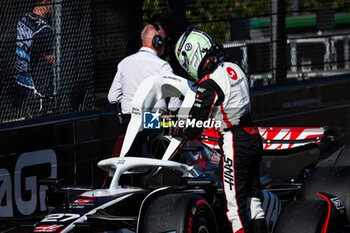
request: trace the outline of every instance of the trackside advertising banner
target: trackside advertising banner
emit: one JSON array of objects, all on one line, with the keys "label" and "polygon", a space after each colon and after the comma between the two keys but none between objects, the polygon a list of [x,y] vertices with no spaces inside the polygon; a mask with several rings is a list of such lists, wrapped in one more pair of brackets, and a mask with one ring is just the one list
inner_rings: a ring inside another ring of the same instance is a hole
[{"label": "trackside advertising banner", "polygon": [[0,217],[28,216],[37,213],[42,212],[47,210],[47,207],[45,203],[46,191],[48,187],[44,185],[40,185],[39,180],[43,178],[57,178],[57,161],[56,154],[53,150],[47,149],[49,150],[41,150],[13,155],[3,156],[0,157]]}]

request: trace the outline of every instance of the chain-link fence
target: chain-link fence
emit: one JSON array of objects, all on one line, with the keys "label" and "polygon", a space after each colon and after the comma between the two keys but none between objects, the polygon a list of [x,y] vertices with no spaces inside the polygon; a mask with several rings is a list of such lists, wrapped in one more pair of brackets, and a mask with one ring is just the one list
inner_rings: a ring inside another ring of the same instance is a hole
[{"label": "chain-link fence", "polygon": [[171,64],[176,74],[186,76],[174,59],[173,50],[175,42],[190,24],[206,32],[218,43],[222,43],[231,60],[239,64],[246,72],[252,88],[293,81],[342,75],[350,73],[349,37],[350,33],[350,4],[349,0],[325,1],[303,0],[179,0],[131,0],[127,1],[105,0],[26,0],[2,0],[0,6],[0,123],[53,115],[60,115],[114,107],[107,102],[107,93],[117,70],[117,65],[124,57],[137,51],[140,46],[140,32],[144,24],[152,20],[160,21],[166,30],[168,38],[165,57]]}]

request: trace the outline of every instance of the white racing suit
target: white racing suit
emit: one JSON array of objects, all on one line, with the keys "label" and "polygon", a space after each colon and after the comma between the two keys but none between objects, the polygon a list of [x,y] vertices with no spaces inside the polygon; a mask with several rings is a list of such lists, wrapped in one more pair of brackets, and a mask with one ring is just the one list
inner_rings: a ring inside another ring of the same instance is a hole
[{"label": "white racing suit", "polygon": [[[226,197],[227,217],[231,224],[230,228],[234,232],[266,232],[266,225],[264,212],[262,208],[260,199],[261,195],[259,176],[259,163],[261,159],[262,143],[259,132],[252,124],[250,116],[250,107],[249,88],[247,78],[239,66],[233,63],[225,62],[220,62],[213,71],[209,73],[198,82],[196,97],[195,102],[191,110],[192,119],[204,121],[213,118],[221,121],[221,125],[220,129],[222,141],[221,146],[223,153],[221,164],[222,172],[223,189]],[[190,128],[177,129],[175,135],[181,136],[188,139],[192,139],[201,135],[202,128],[188,127]]]}]

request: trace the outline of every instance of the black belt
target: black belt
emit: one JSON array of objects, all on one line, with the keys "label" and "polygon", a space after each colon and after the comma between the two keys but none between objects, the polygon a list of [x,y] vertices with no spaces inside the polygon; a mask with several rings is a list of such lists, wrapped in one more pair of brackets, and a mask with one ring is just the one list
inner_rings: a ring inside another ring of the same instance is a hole
[{"label": "black belt", "polygon": [[235,128],[252,127],[253,127],[252,119],[250,113],[248,113],[240,117],[239,123],[238,125],[234,125],[229,128],[226,128],[222,130],[225,132],[231,131]]}]

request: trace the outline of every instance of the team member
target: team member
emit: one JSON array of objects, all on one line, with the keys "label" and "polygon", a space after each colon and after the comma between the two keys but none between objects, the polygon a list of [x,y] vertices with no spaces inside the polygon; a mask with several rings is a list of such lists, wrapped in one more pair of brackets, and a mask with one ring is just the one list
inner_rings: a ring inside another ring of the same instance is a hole
[{"label": "team member", "polygon": [[[247,78],[238,65],[225,61],[225,55],[221,47],[213,43],[211,38],[206,34],[191,27],[179,39],[175,48],[175,54],[181,66],[196,80],[197,90],[195,102],[191,110],[191,117],[197,121],[204,121],[211,117],[221,121],[220,133],[222,141],[221,146],[223,151],[222,162],[222,177],[227,206],[227,216],[231,224],[233,232],[267,232],[264,212],[261,207],[260,198],[261,194],[259,176],[259,163],[261,159],[262,143],[260,135],[257,129],[253,127],[250,115],[250,107],[249,88]],[[188,128],[178,128],[174,130],[174,136],[180,136],[187,139],[197,138],[203,132],[201,128],[190,127]]]},{"label": "team member", "polygon": [[[123,59],[118,65],[118,69],[108,94],[108,99],[111,104],[121,103],[121,110],[123,114],[123,118],[124,122],[123,127],[125,132],[131,117],[132,108],[131,103],[138,86],[144,79],[152,75],[174,75],[171,67],[168,62],[160,58],[164,51],[166,34],[161,25],[157,23],[147,24],[143,29],[141,33],[142,47],[138,52]],[[148,157],[147,144],[149,142],[154,138],[159,135],[159,130],[156,131],[147,129],[139,133],[129,151],[128,155],[138,156],[143,155]],[[165,113],[167,110],[174,111],[180,107],[181,102],[176,98],[171,98],[168,107],[165,98],[157,102],[154,108],[160,110],[161,113]]]},{"label": "team member", "polygon": [[53,50],[54,34],[52,29],[45,20],[52,13],[52,4],[50,0],[35,0],[36,7],[34,7],[32,12],[28,13],[18,22],[17,29],[16,56],[16,61],[15,65],[16,71],[16,78],[18,86],[19,94],[17,101],[21,104],[22,117],[29,118],[44,115],[52,114],[53,110],[54,84],[54,67]]}]

